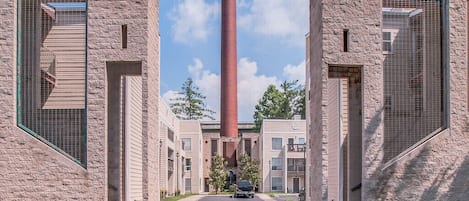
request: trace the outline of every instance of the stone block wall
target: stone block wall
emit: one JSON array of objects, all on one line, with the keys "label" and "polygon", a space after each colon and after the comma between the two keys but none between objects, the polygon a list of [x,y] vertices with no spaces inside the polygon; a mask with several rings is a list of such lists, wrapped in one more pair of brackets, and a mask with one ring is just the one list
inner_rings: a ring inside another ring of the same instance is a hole
[{"label": "stone block wall", "polygon": [[468,110],[467,106],[468,98],[467,43],[467,1],[462,0],[458,1],[454,1],[449,1],[449,26],[448,35],[449,57],[447,73],[448,73],[447,91],[449,98],[446,106],[449,108],[445,116],[449,119],[448,128],[389,167],[380,172],[380,178],[377,187],[373,192],[374,197],[369,199],[382,200],[445,200],[452,201],[465,200],[469,195],[469,147]]},{"label": "stone block wall", "polygon": [[[0,52],[1,57],[0,62],[0,131],[0,200],[105,200],[104,196],[106,191],[104,169],[104,160],[103,151],[89,152],[88,165],[86,169],[17,127],[16,122],[17,115],[16,108],[17,56],[16,52],[17,40],[17,1],[11,0],[1,0],[0,5]],[[90,114],[89,121],[91,126],[97,126],[101,117]]]},{"label": "stone block wall", "polygon": [[[447,66],[448,79],[446,88],[449,99],[445,105],[448,109],[446,116],[448,120],[447,129],[427,141],[389,167],[385,167],[383,145],[384,141],[383,132],[384,123],[383,118],[383,59],[381,47],[381,0],[366,1],[322,0],[311,0],[310,4],[311,58],[310,71],[311,83],[310,87],[311,93],[310,119],[311,129],[308,139],[312,146],[308,157],[312,169],[308,174],[309,181],[307,195],[309,200],[327,200],[327,139],[325,135],[327,131],[327,117],[325,113],[327,94],[324,89],[326,85],[330,66],[362,66],[363,101],[362,105],[363,119],[362,185],[361,190],[362,200],[449,200],[453,201],[467,199],[469,190],[469,149],[468,110],[467,105],[468,99],[467,42],[467,2],[462,0],[448,0],[448,6],[449,22],[447,35],[450,40],[446,43],[449,47]],[[342,52],[342,34],[344,29],[348,30],[350,35],[349,44],[349,52]]]},{"label": "stone block wall", "polygon": [[[97,0],[88,0],[88,33],[87,128],[87,163],[86,168],[77,164],[25,132],[16,126],[16,69],[17,1],[9,0],[1,0],[0,5],[0,52],[2,56],[0,60],[0,123],[0,156],[0,200],[107,200],[108,181],[106,168],[107,156],[107,102],[106,98],[107,82],[107,62],[133,61],[142,63],[143,93],[143,152],[144,200],[159,200],[159,164],[159,119],[158,114],[159,80],[159,48],[158,1],[150,0],[105,1]],[[121,43],[121,27],[125,23],[128,27],[128,49],[123,49]]]}]

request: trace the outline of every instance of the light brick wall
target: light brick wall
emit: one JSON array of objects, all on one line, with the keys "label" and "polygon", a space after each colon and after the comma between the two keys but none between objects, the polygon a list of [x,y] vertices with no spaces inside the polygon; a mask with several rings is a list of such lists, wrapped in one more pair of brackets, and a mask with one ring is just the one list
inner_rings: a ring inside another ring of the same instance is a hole
[{"label": "light brick wall", "polygon": [[[105,190],[106,192],[104,169],[104,143],[99,146],[91,146],[88,153],[88,167],[85,169],[16,126],[16,80],[16,62],[17,6],[17,1],[3,0],[0,4],[0,27],[0,53],[2,57],[0,61],[0,84],[1,88],[0,97],[0,127],[2,131],[0,135],[0,177],[0,200],[105,200]],[[89,116],[90,127],[104,126],[104,116],[100,116],[90,111]],[[97,133],[90,132],[89,137]]]},{"label": "light brick wall", "polygon": [[[310,113],[312,129],[308,137],[313,140],[311,150],[308,156],[312,169],[309,175],[310,182],[308,200],[327,200],[327,177],[327,141],[323,133],[327,133],[327,119],[324,114],[327,106],[324,101],[327,95],[324,90],[328,75],[328,65],[339,64],[343,66],[352,65],[359,65],[363,67],[362,75],[363,93],[363,141],[362,200],[465,200],[469,195],[469,184],[467,178],[469,174],[469,145],[468,121],[467,104],[468,100],[467,57],[467,1],[449,0],[449,7],[449,76],[448,87],[450,100],[448,104],[449,128],[444,131],[389,167],[383,170],[384,166],[383,155],[383,99],[383,59],[381,51],[381,0],[362,1],[318,0],[310,1],[311,19],[311,55],[310,74],[312,82],[310,87],[312,94]],[[349,29],[350,37],[350,53],[341,52],[342,29]]]},{"label": "light brick wall", "polygon": [[[144,200],[159,200],[158,169],[159,124],[149,122],[159,122],[158,115],[159,80],[159,54],[158,1],[108,1],[88,0],[88,83],[87,96],[88,100],[87,133],[87,168],[85,169],[43,143],[16,127],[16,1],[8,0],[1,0],[0,5],[0,52],[2,56],[0,60],[0,100],[1,106],[0,119],[0,152],[2,156],[0,160],[0,200],[107,200],[107,178],[106,163],[107,159],[106,98],[106,61],[142,61],[143,93],[144,184]],[[123,23],[129,26],[128,49],[121,49],[121,39],[120,28]]]},{"label": "light brick wall", "polygon": [[449,1],[449,17],[450,21],[449,30],[449,97],[450,97],[448,114],[450,119],[449,128],[433,138],[428,142],[400,160],[392,166],[382,171],[378,187],[374,193],[375,197],[371,197],[368,199],[387,200],[385,199],[402,200],[446,200],[450,201],[465,200],[469,195],[469,157],[467,156],[469,152],[469,140],[467,98],[468,81],[467,64],[467,1]]}]

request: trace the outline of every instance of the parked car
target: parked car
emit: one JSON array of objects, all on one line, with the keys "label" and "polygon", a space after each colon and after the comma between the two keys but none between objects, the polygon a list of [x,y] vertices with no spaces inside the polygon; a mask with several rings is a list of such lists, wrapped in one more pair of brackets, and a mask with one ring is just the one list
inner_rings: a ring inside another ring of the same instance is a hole
[{"label": "parked car", "polygon": [[254,190],[253,186],[250,181],[245,180],[241,180],[237,182],[234,194],[235,199],[236,198],[242,196],[250,198],[254,198]]},{"label": "parked car", "polygon": [[303,189],[301,189],[298,196],[298,201],[305,201],[305,190]]}]

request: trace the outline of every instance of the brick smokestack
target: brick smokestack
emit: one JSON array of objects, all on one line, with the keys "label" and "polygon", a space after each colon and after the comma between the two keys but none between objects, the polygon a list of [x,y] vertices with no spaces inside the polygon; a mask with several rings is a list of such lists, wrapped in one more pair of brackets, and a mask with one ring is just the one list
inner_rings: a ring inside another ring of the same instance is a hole
[{"label": "brick smokestack", "polygon": [[228,138],[228,141],[223,142],[223,156],[227,162],[229,167],[236,167],[236,154],[237,146],[236,139],[238,135],[238,131],[237,122],[238,118],[237,111],[237,48],[236,25],[236,0],[222,0],[222,9],[221,49],[221,124],[221,136]]},{"label": "brick smokestack", "polygon": [[237,47],[236,24],[236,0],[222,0],[222,18],[221,41],[221,136],[237,138],[238,134],[237,119],[238,121],[237,106]]}]

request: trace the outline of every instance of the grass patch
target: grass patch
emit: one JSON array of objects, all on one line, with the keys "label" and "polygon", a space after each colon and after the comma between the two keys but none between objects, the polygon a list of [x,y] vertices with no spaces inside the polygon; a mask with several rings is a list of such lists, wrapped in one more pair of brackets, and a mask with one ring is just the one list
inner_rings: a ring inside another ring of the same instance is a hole
[{"label": "grass patch", "polygon": [[283,192],[267,192],[269,193],[264,193],[266,194],[273,198],[277,197],[277,195],[287,194]]},{"label": "grass patch", "polygon": [[177,196],[167,198],[162,201],[175,201],[183,199],[193,195],[197,195],[198,194],[194,194],[188,193],[188,194]]}]

